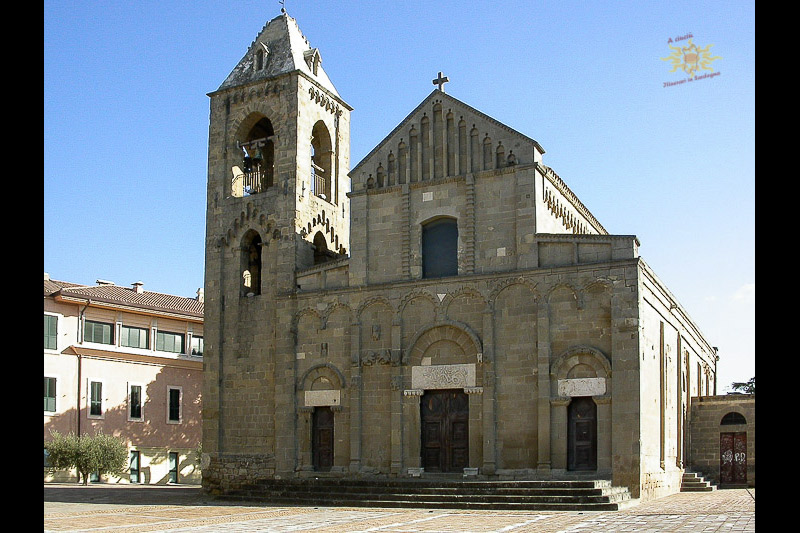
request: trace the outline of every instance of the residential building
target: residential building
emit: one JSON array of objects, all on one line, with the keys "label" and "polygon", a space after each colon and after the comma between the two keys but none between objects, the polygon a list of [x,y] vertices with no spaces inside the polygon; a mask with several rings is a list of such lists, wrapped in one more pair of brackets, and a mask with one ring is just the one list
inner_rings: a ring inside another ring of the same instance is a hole
[{"label": "residential building", "polygon": [[153,484],[200,482],[198,449],[201,438],[201,399],[203,356],[203,305],[202,288],[194,299],[147,291],[139,281],[128,288],[100,280],[92,286],[53,280],[44,273],[44,411],[45,481],[76,480],[76,473],[48,470],[46,447],[53,431],[63,434],[93,435],[99,432],[124,439],[129,449],[129,468],[121,477],[101,480],[113,482]]}]

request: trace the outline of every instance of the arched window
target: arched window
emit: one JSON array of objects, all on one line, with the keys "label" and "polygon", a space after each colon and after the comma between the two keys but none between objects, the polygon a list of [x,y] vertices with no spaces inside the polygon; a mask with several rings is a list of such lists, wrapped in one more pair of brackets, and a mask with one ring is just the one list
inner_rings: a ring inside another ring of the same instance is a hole
[{"label": "arched window", "polygon": [[433,278],[458,275],[457,251],[458,233],[457,222],[455,218],[441,217],[426,223],[422,226],[422,278]]},{"label": "arched window", "polygon": [[242,273],[241,282],[241,292],[243,296],[253,296],[261,293],[261,261],[262,241],[257,232],[251,230],[247,232],[242,241],[241,256],[241,269]]},{"label": "arched window", "polygon": [[721,425],[738,425],[747,423],[745,417],[741,414],[737,412],[730,412],[723,417],[721,421]]},{"label": "arched window", "polygon": [[261,192],[274,184],[274,130],[270,120],[263,116],[248,132],[244,141],[240,143],[243,151],[242,155],[243,159],[242,169],[245,174],[244,193],[251,194]]},{"label": "arched window", "polygon": [[328,129],[323,121],[318,121],[314,126],[312,131],[311,150],[311,164],[312,192],[317,196],[329,202],[334,203],[332,195],[332,188],[334,179],[333,172],[333,155],[331,136]]},{"label": "arched window", "polygon": [[331,259],[330,254],[328,250],[326,238],[322,232],[318,231],[315,235],[313,240],[314,252],[314,263],[315,265],[323,263]]}]

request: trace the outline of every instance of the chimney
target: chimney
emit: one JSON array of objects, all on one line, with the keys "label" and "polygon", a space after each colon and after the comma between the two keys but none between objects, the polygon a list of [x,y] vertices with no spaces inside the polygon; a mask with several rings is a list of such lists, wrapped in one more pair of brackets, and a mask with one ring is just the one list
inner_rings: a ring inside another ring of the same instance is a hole
[{"label": "chimney", "polygon": [[197,293],[197,301],[201,303],[204,303],[204,289],[202,288],[198,288]]},{"label": "chimney", "polygon": [[44,281],[48,281],[50,280],[50,276],[49,273],[45,272],[44,273]]},{"label": "chimney", "polygon": [[140,294],[144,292],[142,286],[143,288],[143,282],[139,281],[132,283],[133,289],[137,294]]},{"label": "chimney", "polygon": [[102,286],[109,285],[114,285],[114,282],[112,281],[97,279],[96,282],[97,284]]}]

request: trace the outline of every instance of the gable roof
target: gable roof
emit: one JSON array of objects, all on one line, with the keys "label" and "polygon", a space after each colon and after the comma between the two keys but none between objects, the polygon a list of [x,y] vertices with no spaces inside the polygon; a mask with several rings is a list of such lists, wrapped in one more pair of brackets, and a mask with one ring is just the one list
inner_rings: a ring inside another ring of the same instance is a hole
[{"label": "gable roof", "polygon": [[413,118],[435,98],[440,98],[444,102],[448,102],[452,105],[459,106],[474,114],[479,118],[496,126],[504,129],[513,134],[518,136],[531,143],[543,154],[545,151],[537,141],[508,126],[445,92],[438,89],[435,89],[416,107],[387,135],[365,156],[351,169],[351,174],[355,173],[363,163],[364,163],[390,139],[400,130],[404,128]]},{"label": "gable roof", "polygon": [[[301,72],[337,97],[341,98],[320,63],[314,74],[313,65],[314,61],[322,62],[319,50],[311,46],[300,30],[295,19],[283,12],[264,26],[243,57],[218,89],[218,91],[259,81],[297,71]],[[255,58],[258,51],[264,52],[264,65],[259,71],[255,67]]]}]

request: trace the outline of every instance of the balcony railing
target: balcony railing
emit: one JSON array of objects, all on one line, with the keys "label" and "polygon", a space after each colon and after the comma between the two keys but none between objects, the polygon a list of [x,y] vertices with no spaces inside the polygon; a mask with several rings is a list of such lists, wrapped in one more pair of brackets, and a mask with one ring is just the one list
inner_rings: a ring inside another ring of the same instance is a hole
[{"label": "balcony railing", "polygon": [[267,169],[257,167],[249,172],[243,172],[237,167],[235,167],[234,174],[231,184],[231,191],[234,197],[241,197],[259,193],[264,191],[273,185],[273,174],[272,169]]}]

